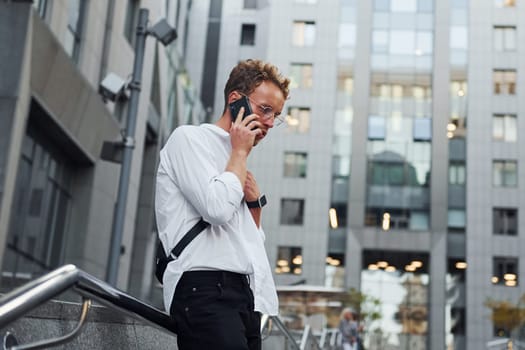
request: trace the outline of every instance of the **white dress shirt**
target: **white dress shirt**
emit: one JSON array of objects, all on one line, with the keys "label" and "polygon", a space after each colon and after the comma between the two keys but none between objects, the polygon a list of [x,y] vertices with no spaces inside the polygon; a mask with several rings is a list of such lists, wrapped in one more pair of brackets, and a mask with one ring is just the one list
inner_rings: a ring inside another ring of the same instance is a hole
[{"label": "white dress shirt", "polygon": [[255,310],[270,315],[278,315],[278,301],[274,283],[264,244],[264,231],[257,227],[243,198],[244,194],[239,178],[233,173],[225,170],[231,151],[230,136],[226,131],[213,124],[203,124],[199,126],[181,126],[174,131],[160,153],[160,162],[157,174],[155,209],[159,237],[167,254],[201,217],[211,224],[190,243],[176,260],[168,264],[163,280],[165,309],[169,312],[176,286],[183,272],[193,270],[223,270],[250,275],[250,286],[254,294]]}]

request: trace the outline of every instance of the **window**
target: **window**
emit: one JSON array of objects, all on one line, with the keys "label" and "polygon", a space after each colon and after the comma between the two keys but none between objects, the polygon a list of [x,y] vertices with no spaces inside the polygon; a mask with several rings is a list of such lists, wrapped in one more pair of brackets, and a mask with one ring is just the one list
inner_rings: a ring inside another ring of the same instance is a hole
[{"label": "window", "polygon": [[512,26],[495,26],[493,30],[493,36],[494,50],[499,52],[508,51],[516,51],[516,27]]},{"label": "window", "polygon": [[368,139],[371,140],[384,140],[386,136],[386,126],[385,117],[379,116],[369,116],[368,121]]},{"label": "window", "polygon": [[391,11],[394,12],[416,12],[417,6],[417,1],[415,0],[391,0]]},{"label": "window", "polygon": [[316,30],[315,22],[309,21],[294,21],[293,25],[292,38],[292,44],[295,46],[305,47],[306,46],[313,46],[315,42]]},{"label": "window", "polygon": [[136,29],[138,22],[138,18],[140,6],[140,0],[128,0],[128,3],[126,13],[124,30],[124,34],[129,43],[134,46],[136,38]]},{"label": "window", "polygon": [[46,18],[47,6],[47,0],[34,0],[33,3],[34,8],[41,18],[45,19]]},{"label": "window", "polygon": [[465,225],[466,223],[465,210],[463,209],[449,209],[448,212],[448,225],[449,232],[464,232]]},{"label": "window", "polygon": [[493,284],[504,285],[513,287],[518,285],[518,259],[511,257],[493,257],[493,275],[491,281]]},{"label": "window", "polygon": [[244,6],[243,4],[244,9],[256,9],[257,7],[257,0],[244,0]]},{"label": "window", "polygon": [[494,160],[493,163],[493,185],[496,187],[517,187],[517,162],[509,160]]},{"label": "window", "polygon": [[313,68],[312,64],[293,63],[291,64],[290,79],[290,89],[301,88],[312,88],[312,78]]},{"label": "window", "polygon": [[73,169],[69,161],[56,146],[50,143],[48,138],[30,127],[22,145],[22,153],[19,165],[7,241],[7,247],[3,263],[4,272],[9,271],[13,276],[30,278],[57,267],[63,263],[63,250],[66,240],[66,236],[71,199],[71,184],[73,177]]},{"label": "window", "polygon": [[311,112],[310,108],[302,107],[290,107],[288,111],[288,115],[286,117],[287,126],[287,130],[290,132],[303,134],[309,131],[310,118]]},{"label": "window", "polygon": [[398,186],[402,186],[406,184],[405,175],[405,168],[403,163],[394,162],[390,162],[370,161],[369,164],[369,183],[373,185]]},{"label": "window", "polygon": [[294,274],[298,275],[302,274],[302,263],[303,265],[302,249],[301,247],[297,247],[279,246],[278,251],[276,265],[275,270],[276,274]]},{"label": "window", "polygon": [[429,118],[416,118],[413,122],[413,137],[414,141],[430,141],[432,136],[431,133],[431,119]]},{"label": "window", "polygon": [[496,114],[493,117],[493,141],[513,142],[517,142],[517,120],[516,115]]},{"label": "window", "polygon": [[284,177],[297,177],[304,178],[306,177],[307,157],[307,153],[297,152],[285,152],[284,157]]},{"label": "window", "polygon": [[464,185],[465,183],[466,176],[465,165],[463,162],[451,162],[449,165],[449,184],[454,185]]},{"label": "window", "polygon": [[515,87],[516,89],[516,70],[509,69],[507,70],[499,70],[497,69],[493,71],[494,94],[499,95],[516,95]]},{"label": "window", "polygon": [[254,24],[244,24],[242,25],[241,34],[241,45],[246,46],[251,46],[255,45],[255,37],[256,25]]},{"label": "window", "polygon": [[518,230],[517,225],[518,225],[517,218],[517,209],[501,208],[493,208],[493,233],[497,235],[517,235]]},{"label": "window", "polygon": [[303,225],[304,209],[304,199],[281,199],[281,218],[280,223],[283,225]]},{"label": "window", "polygon": [[515,7],[515,0],[494,0],[495,2],[495,6],[498,7]]},{"label": "window", "polygon": [[64,48],[72,58],[74,62],[78,63],[82,32],[85,8],[85,0],[70,0],[68,3],[68,23],[65,38]]}]

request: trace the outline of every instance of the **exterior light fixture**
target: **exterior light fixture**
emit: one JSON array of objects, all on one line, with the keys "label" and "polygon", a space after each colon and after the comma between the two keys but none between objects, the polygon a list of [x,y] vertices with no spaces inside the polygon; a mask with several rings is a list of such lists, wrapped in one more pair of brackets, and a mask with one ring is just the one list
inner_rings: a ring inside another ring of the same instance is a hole
[{"label": "exterior light fixture", "polygon": [[462,261],[458,262],[457,261],[455,265],[457,269],[466,269],[467,267],[467,263]]},{"label": "exterior light fixture", "polygon": [[337,213],[335,208],[330,208],[329,211],[329,215],[330,225],[332,229],[334,229],[338,228],[338,226]]},{"label": "exterior light fixture", "polygon": [[388,231],[390,228],[390,217],[391,217],[389,213],[384,213],[383,216],[382,224],[382,228],[384,231]]}]

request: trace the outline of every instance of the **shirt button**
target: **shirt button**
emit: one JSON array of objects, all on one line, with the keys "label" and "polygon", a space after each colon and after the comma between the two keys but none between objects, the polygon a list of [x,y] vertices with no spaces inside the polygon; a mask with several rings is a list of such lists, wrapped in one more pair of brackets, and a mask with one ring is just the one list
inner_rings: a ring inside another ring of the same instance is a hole
[{"label": "shirt button", "polygon": [[194,292],[198,289],[195,287],[193,288],[192,289],[193,293]]}]

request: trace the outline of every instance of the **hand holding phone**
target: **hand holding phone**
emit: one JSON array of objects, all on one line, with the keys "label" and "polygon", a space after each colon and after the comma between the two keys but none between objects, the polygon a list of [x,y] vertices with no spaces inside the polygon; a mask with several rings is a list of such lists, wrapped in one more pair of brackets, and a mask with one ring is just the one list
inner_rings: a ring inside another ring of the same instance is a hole
[{"label": "hand holding phone", "polygon": [[232,119],[232,121],[235,121],[239,113],[241,107],[244,107],[244,113],[242,119],[243,119],[247,116],[253,114],[248,98],[246,96],[242,96],[241,98],[229,104],[230,111]]}]

